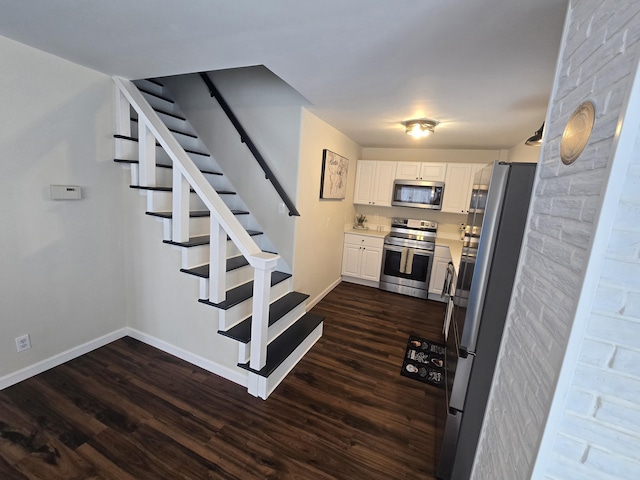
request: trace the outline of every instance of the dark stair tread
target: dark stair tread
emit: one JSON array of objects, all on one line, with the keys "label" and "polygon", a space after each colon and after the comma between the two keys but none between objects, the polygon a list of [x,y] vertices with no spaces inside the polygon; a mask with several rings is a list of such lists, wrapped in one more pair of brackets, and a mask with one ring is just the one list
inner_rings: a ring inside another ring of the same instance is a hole
[{"label": "dark stair tread", "polygon": [[[148,186],[130,185],[130,188],[134,189],[154,191],[172,192],[172,187],[166,186]],[[220,195],[236,195],[236,192],[231,191],[219,190],[215,191]],[[195,190],[193,188],[189,190],[191,193],[195,193]]]},{"label": "dark stair tread", "polygon": [[[146,214],[152,216],[169,219],[173,218],[172,217],[172,211],[151,212],[147,211]],[[210,210],[199,210],[197,211],[190,211],[189,216],[193,218],[200,217],[210,217]],[[250,213],[246,211],[236,210],[229,210],[235,215],[246,215]]]},{"label": "dark stair tread", "polygon": [[[152,212],[147,211],[146,214],[152,216],[169,219],[173,218],[172,217],[172,211]],[[190,211],[189,214],[190,217],[210,217],[210,210],[202,210],[200,211]]]},{"label": "dark stair tread", "polygon": [[[249,265],[249,263],[244,256],[240,255],[238,256],[226,259],[226,271],[228,272]],[[180,269],[181,272],[196,276],[203,278],[209,278],[209,264],[208,264],[188,269]]]},{"label": "dark stair tread", "polygon": [[175,101],[160,94],[151,91],[141,87],[138,87],[139,91],[145,94],[158,98],[171,104],[175,104]]},{"label": "dark stair tread", "polygon": [[123,135],[119,134],[114,134],[113,137],[117,139],[121,139],[128,140],[136,142],[138,142],[138,139],[134,137],[130,136]]},{"label": "dark stair tread", "polygon": [[164,186],[146,186],[130,185],[131,190],[132,189],[137,189],[142,190],[157,191],[170,192],[172,191],[172,187]]},{"label": "dark stair tread", "polygon": [[[194,154],[202,156],[208,157],[212,156],[209,153],[185,148],[183,147],[184,151],[188,153]],[[138,138],[135,137],[122,135],[118,134],[114,134],[114,138],[127,140],[132,141],[138,143]],[[156,141],[156,147],[161,147],[160,143]]]},{"label": "dark stair tread", "polygon": [[[199,302],[224,310],[227,310],[252,297],[253,293],[253,280],[244,284],[227,291],[226,294],[226,299],[220,303],[215,303],[211,302],[207,299],[198,299]],[[291,274],[278,271],[274,271],[271,276],[271,287],[291,277]]]},{"label": "dark stair tread", "polygon": [[[163,243],[165,243],[186,248],[210,244],[210,235],[202,235],[200,236],[192,237],[186,242],[177,242],[170,240],[163,240]],[[247,232],[250,236],[254,236],[263,234],[263,232],[254,230],[247,230]],[[227,235],[227,240],[231,239]],[[272,252],[266,252],[269,253],[274,253]]]},{"label": "dark stair tread", "polygon": [[159,81],[155,79],[149,78],[147,79],[143,79],[158,86],[164,88],[164,85]]},{"label": "dark stair tread", "polygon": [[[114,162],[118,163],[133,164],[138,164],[139,162],[138,160],[122,159],[114,159]],[[200,170],[204,174],[209,174],[222,176],[224,174],[220,172],[219,172],[204,170]],[[172,169],[173,167],[172,165],[160,164],[156,164],[156,167],[161,168],[165,168]]]},{"label": "dark stair tread", "polygon": [[189,149],[185,149],[184,148],[185,152],[189,153],[206,157],[210,157],[211,156],[209,153],[193,150]]},{"label": "dark stair tread", "polygon": [[[269,313],[269,320],[268,325],[271,326],[304,301],[310,296],[296,291],[289,293],[270,304]],[[225,331],[219,330],[218,333],[243,343],[248,343],[251,339],[251,327],[252,317],[249,317],[238,324]]]},{"label": "dark stair tread", "polygon": [[157,113],[169,116],[177,119],[182,121],[186,121],[186,118],[179,115],[162,109],[156,108],[154,106],[153,110]]},{"label": "dark stair tread", "polygon": [[[186,136],[193,138],[198,138],[198,136],[194,134],[179,130],[172,127],[167,127],[171,132]],[[130,117],[130,120],[137,123],[138,119],[134,117]]]},{"label": "dark stair tread", "polygon": [[248,363],[238,363],[239,367],[264,377],[269,377],[293,352],[322,322],[325,318],[314,314],[307,313],[297,321],[281,335],[267,346],[267,363],[261,370],[257,371],[251,368]]}]

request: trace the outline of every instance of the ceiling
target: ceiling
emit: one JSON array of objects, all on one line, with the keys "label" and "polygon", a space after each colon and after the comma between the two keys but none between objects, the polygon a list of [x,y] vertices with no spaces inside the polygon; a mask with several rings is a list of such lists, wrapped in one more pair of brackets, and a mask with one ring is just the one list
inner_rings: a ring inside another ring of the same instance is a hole
[{"label": "ceiling", "polygon": [[[493,149],[509,148],[525,140],[539,128],[544,119],[551,90],[568,0],[188,0],[120,0],[98,1],[76,0],[0,0],[0,35],[105,73],[135,79],[263,64],[310,101],[310,111],[364,147],[474,148]],[[405,136],[401,122],[414,118],[429,118],[439,122],[435,135],[419,141]]]}]

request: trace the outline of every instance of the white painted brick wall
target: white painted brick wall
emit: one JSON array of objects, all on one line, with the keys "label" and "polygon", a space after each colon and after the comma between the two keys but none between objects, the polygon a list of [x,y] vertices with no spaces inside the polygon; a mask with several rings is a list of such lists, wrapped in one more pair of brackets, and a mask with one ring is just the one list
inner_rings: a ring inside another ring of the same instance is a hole
[{"label": "white painted brick wall", "polygon": [[[472,476],[473,480],[526,479],[531,475],[575,315],[592,237],[598,226],[595,222],[601,203],[617,125],[630,84],[640,41],[640,0],[573,0],[560,60],[534,192],[527,230],[493,387]],[[586,334],[546,473],[548,479],[640,479],[640,142],[636,142],[636,153],[622,192],[616,218]],[[594,102],[596,119],[590,142],[576,163],[568,167],[561,163],[559,156],[560,139],[569,116],[585,99]]]}]

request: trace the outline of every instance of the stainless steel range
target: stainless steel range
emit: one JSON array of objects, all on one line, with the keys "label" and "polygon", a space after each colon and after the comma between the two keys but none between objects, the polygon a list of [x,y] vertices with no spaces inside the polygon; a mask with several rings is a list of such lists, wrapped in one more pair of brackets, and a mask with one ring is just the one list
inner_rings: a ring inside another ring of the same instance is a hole
[{"label": "stainless steel range", "polygon": [[379,288],[385,290],[426,299],[428,294],[429,279],[431,273],[437,228],[437,223],[432,221],[397,218],[393,218],[390,233],[385,237],[383,251],[381,275]]}]

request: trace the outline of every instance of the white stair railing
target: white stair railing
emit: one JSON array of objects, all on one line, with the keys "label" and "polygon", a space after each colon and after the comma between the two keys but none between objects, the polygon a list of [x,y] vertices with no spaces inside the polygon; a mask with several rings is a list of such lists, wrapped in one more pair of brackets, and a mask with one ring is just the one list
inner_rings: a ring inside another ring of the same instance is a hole
[{"label": "white stair railing", "polygon": [[234,215],[141,93],[131,81],[118,77],[113,77],[116,85],[116,101],[117,133],[125,135],[130,135],[130,126],[124,126],[122,122],[129,124],[128,104],[136,111],[138,116],[139,150],[139,180],[141,186],[155,186],[155,170],[156,166],[155,145],[157,141],[173,161],[172,240],[180,242],[188,241],[189,235],[189,192],[192,187],[210,212],[210,258],[209,289],[210,301],[218,303],[224,300],[225,286],[226,236],[230,238],[254,270],[253,305],[252,311],[250,368],[259,370],[266,365],[266,355],[269,301],[269,289],[271,281],[271,274],[275,269],[279,255],[263,252]]}]

